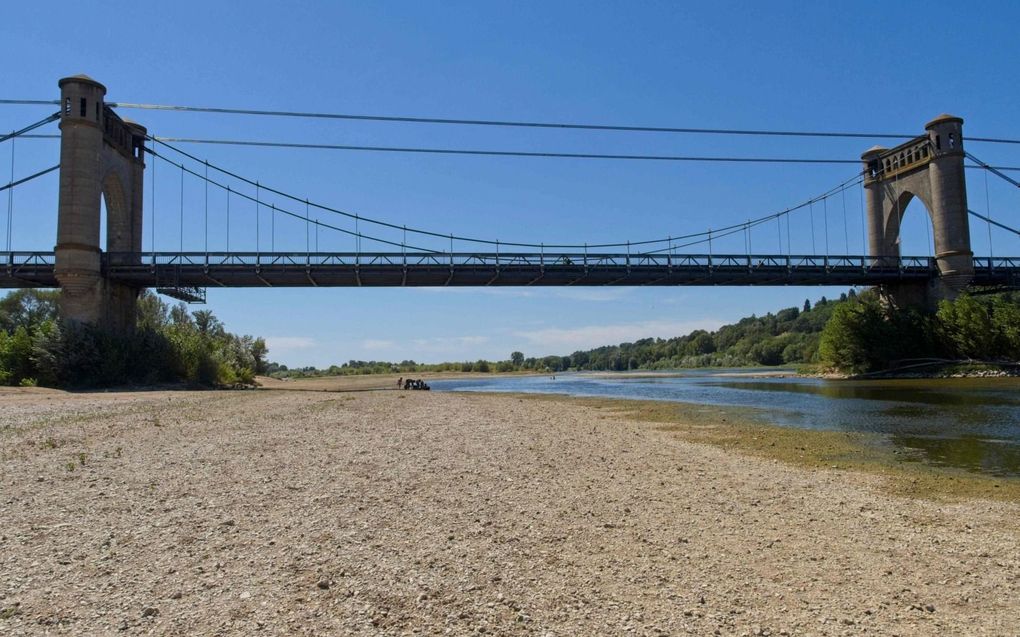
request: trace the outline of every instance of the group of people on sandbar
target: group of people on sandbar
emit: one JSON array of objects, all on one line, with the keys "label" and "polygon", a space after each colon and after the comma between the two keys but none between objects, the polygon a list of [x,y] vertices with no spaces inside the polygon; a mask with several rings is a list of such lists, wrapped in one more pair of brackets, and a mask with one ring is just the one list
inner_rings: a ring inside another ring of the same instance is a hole
[{"label": "group of people on sandbar", "polygon": [[430,386],[420,379],[410,379],[412,378],[405,379],[401,377],[398,380],[398,389],[411,390],[417,390],[430,391]]}]

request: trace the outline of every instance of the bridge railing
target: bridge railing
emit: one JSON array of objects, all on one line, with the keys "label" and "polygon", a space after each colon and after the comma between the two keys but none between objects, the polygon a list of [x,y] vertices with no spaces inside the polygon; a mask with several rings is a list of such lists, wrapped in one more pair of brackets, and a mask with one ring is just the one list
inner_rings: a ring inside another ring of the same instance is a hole
[{"label": "bridge railing", "polygon": [[55,252],[29,251],[11,251],[9,252],[0,252],[0,256],[4,265],[8,267],[33,266],[53,266],[55,263]]},{"label": "bridge railing", "polygon": [[[744,269],[841,271],[854,270],[864,271],[937,270],[936,260],[930,257],[878,257],[863,255],[785,255],[633,253],[546,252],[532,253],[481,252],[156,252],[142,253],[103,253],[104,265],[115,269],[166,266],[214,268],[279,268],[344,266],[365,267],[380,266],[425,267],[509,267],[612,268],[649,267],[686,269]],[[975,258],[975,267],[1018,267],[1017,258]],[[48,255],[52,260],[52,253],[18,253],[26,255]]]},{"label": "bridge railing", "polygon": [[1020,268],[1020,257],[974,257],[974,264],[975,270],[1015,269]]}]

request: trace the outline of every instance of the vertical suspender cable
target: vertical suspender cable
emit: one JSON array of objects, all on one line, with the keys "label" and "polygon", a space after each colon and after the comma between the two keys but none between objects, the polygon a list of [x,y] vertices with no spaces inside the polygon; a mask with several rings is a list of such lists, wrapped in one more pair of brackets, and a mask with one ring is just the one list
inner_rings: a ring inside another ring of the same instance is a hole
[{"label": "vertical suspender cable", "polygon": [[185,173],[183,163],[181,169],[180,201],[180,252],[183,252],[184,224],[184,179]]},{"label": "vertical suspender cable", "polygon": [[[988,259],[997,255],[991,250],[991,201],[988,197],[988,171],[984,170],[984,213],[988,218],[987,224],[988,226]],[[12,160],[11,163],[15,163]]]},{"label": "vertical suspender cable", "polygon": [[865,191],[864,180],[862,180],[859,195],[861,218],[862,240],[862,248],[861,255],[863,256],[868,254],[867,230],[864,198],[865,200]]},{"label": "vertical suspender cable", "polygon": [[817,254],[815,235],[814,219],[813,208],[813,201],[809,202],[810,222],[812,242],[812,254]]},{"label": "vertical suspender cable", "polygon": [[[5,240],[6,250],[10,253],[12,246],[13,201],[14,188],[12,186],[8,191],[7,222],[5,232]],[[11,137],[11,142],[10,183],[14,183],[15,165],[15,138]]]},{"label": "vertical suspender cable", "polygon": [[205,210],[204,214],[205,236],[204,241],[206,254],[208,254],[208,188],[209,184],[208,179],[208,162],[206,159],[205,164],[205,174],[204,187],[205,191],[204,195],[205,199]]},{"label": "vertical suspender cable", "polygon": [[155,266],[156,238],[156,200],[155,196],[156,180],[156,167],[158,163],[158,159],[153,155],[151,177],[151,209],[150,213],[151,239],[151,251],[153,255],[153,259],[152,265]]},{"label": "vertical suspender cable", "polygon": [[227,189],[226,210],[226,250],[229,254],[230,248],[230,203],[231,189],[228,184]]},{"label": "vertical suspender cable", "polygon": [[257,261],[260,250],[260,225],[259,221],[260,213],[260,186],[258,182],[256,182],[256,255]]},{"label": "vertical suspender cable", "polygon": [[830,252],[829,249],[829,235],[828,224],[827,201],[827,196],[823,200],[824,229],[825,233],[825,256],[828,257]]},{"label": "vertical suspender cable", "polygon": [[792,256],[792,247],[790,225],[790,218],[791,214],[788,209],[784,214],[786,222],[787,248],[787,255],[788,257]]},{"label": "vertical suspender cable", "polygon": [[306,204],[305,218],[306,222],[306,254],[310,252],[310,237],[309,214],[309,203],[307,198],[305,202]]},{"label": "vertical suspender cable", "polygon": [[275,202],[271,206],[271,252],[275,253],[275,215],[276,217]]},{"label": "vertical suspender cable", "polygon": [[845,250],[844,254],[849,255],[849,248],[848,227],[847,220],[846,197],[845,193],[847,189],[844,187],[841,191],[842,200],[843,220],[845,243]]},{"label": "vertical suspender cable", "polygon": [[[895,205],[895,211],[897,223],[895,236],[896,238],[894,245],[896,246],[896,251],[897,261],[902,256],[901,241],[902,212],[900,208],[900,199],[898,196]],[[898,172],[894,178],[894,184],[898,184]]]},{"label": "vertical suspender cable", "polygon": [[778,250],[778,254],[782,254],[783,251],[782,246],[782,220],[781,216],[777,216],[777,228]]}]

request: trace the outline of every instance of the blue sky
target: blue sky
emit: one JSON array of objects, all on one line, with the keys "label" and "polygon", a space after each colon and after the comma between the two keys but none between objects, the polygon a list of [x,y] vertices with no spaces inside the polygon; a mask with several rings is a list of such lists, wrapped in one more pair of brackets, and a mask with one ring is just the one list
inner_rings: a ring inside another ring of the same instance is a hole
[{"label": "blue sky", "polygon": [[[105,2],[100,12],[86,3],[7,2],[0,40],[6,67],[1,98],[57,98],[57,78],[83,72],[106,84],[110,101],[396,115],[709,127],[922,133],[924,123],[944,111],[963,116],[968,135],[1019,138],[1017,73],[1019,4],[1009,2],[791,3],[371,2]],[[357,153],[192,145],[186,150],[258,181],[323,203],[398,224],[508,241],[588,243],[656,238],[726,225],[795,205],[853,176],[854,166],[695,164]],[[540,356],[650,336],[670,337],[842,291],[824,288],[420,289],[209,290],[209,305],[231,330],[267,336],[272,358],[290,365],[326,365],[353,359],[473,360],[506,358],[513,349]],[[875,141],[512,129],[250,117],[124,110],[156,135],[364,145],[545,150],[569,152],[855,158]],[[52,175],[15,191],[14,248],[51,250],[55,235],[56,178]],[[861,252],[860,192],[847,192],[846,234],[841,198],[814,212],[818,250],[826,211],[831,252]],[[166,165],[158,165],[156,188],[156,249],[175,250],[179,247],[180,180]],[[969,190],[971,207],[1017,223],[1018,194],[1001,182],[973,174]],[[185,250],[203,248],[204,193],[197,182],[185,181]],[[25,139],[16,145],[15,175],[56,163],[57,142]],[[904,221],[903,253],[929,254],[924,208],[915,202]],[[254,206],[233,202],[230,247],[254,250]],[[210,249],[225,248],[225,198],[215,191],[210,197]],[[1020,147],[973,143],[968,150],[990,162],[1020,166]],[[40,107],[0,106],[0,129],[12,129],[45,115]],[[276,249],[304,250],[305,227],[277,219]],[[793,252],[811,252],[809,218],[802,215],[792,228]],[[777,231],[766,229],[752,237],[755,252],[778,252]],[[319,250],[352,251],[353,239],[323,232]],[[996,232],[991,250],[1020,255],[1020,241]],[[987,231],[973,225],[974,252],[989,253]],[[714,252],[743,252],[742,237],[713,245]],[[0,175],[9,176],[10,149],[0,147]]]}]

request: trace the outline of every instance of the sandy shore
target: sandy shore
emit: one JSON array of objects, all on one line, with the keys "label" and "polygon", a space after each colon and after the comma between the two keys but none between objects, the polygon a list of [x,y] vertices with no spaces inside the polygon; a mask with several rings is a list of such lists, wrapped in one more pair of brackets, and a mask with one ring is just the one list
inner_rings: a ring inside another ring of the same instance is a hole
[{"label": "sandy shore", "polygon": [[160,392],[73,394],[43,390],[0,392],[0,634],[437,635],[712,635],[1016,635],[1020,620],[1020,505],[976,500],[951,503],[891,496],[875,474],[799,467],[689,441],[659,425],[575,402],[429,392],[370,391],[339,393],[316,391]]}]

